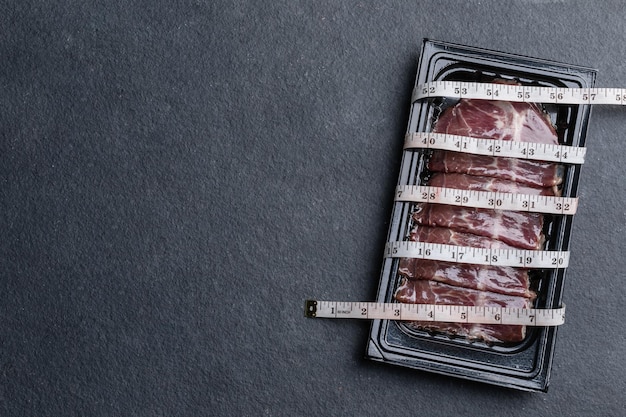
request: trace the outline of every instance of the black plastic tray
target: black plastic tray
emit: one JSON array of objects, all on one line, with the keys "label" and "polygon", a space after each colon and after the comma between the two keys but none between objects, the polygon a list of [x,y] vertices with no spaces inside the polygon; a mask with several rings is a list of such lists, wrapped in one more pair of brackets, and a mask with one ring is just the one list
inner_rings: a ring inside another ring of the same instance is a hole
[{"label": "black plastic tray", "polygon": [[[479,342],[470,342],[465,339],[411,330],[400,322],[375,319],[372,324],[366,357],[374,360],[528,391],[547,391],[557,331],[557,327],[543,328],[529,328],[524,342],[512,345],[489,345]],[[575,88],[593,87],[597,71],[587,68],[431,40],[424,40],[415,85],[431,81],[455,81],[490,82],[495,78],[514,79],[526,85]],[[543,106],[556,127],[560,144],[584,147],[591,105],[556,105],[548,104]],[[531,274],[538,295],[535,308],[558,308],[561,304],[565,269],[534,270]],[[433,99],[413,102],[408,123],[408,132],[428,132],[441,111],[456,101],[448,99]],[[425,166],[428,151],[403,151],[398,185],[420,185],[427,172]],[[553,216],[545,218],[546,250],[568,250],[572,216]],[[413,203],[397,202],[393,208],[387,241],[407,240]],[[394,292],[398,284],[397,259],[388,258],[384,260],[377,297],[378,302],[392,302]],[[581,165],[567,165],[561,192],[563,196],[576,197]]]}]

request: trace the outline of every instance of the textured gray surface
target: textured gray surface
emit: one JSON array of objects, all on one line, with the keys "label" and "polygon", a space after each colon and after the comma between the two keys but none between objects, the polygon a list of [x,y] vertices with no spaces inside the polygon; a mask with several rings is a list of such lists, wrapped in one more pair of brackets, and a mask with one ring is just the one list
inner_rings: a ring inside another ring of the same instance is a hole
[{"label": "textured gray surface", "polygon": [[536,0],[505,2],[472,1],[400,2],[384,5],[363,2],[153,2],[18,2],[0,5],[0,233],[0,414],[9,416],[76,415],[393,415],[588,416],[624,414],[626,382],[623,306],[625,260],[621,252],[624,232],[625,121],[623,108],[597,107],[592,113],[588,157],[580,184],[581,205],[574,224],[571,263],[565,290],[568,323],[560,330],[549,393],[529,394],[363,361],[369,324],[363,322],[306,320],[302,313],[304,298],[368,300],[374,297],[420,43],[426,37],[598,68],[598,86],[626,86],[623,4],[604,1],[601,7],[585,2]]}]

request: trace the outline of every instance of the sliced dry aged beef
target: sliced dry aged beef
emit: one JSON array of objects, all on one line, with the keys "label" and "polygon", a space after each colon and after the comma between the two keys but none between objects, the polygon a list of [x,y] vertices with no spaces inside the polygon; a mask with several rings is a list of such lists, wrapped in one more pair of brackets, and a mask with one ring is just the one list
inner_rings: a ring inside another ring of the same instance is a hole
[{"label": "sliced dry aged beef", "polygon": [[[458,287],[428,280],[411,280],[403,278],[400,285],[397,289],[395,295],[396,300],[403,303],[423,304],[458,305],[470,306],[528,308],[532,305],[528,298]],[[444,332],[452,335],[465,337],[472,340],[481,340],[491,343],[515,343],[523,340],[526,332],[525,326],[509,325],[493,325],[418,321],[406,323],[411,328],[429,331]]]},{"label": "sliced dry aged beef", "polygon": [[495,157],[446,151],[434,151],[428,162],[428,169],[435,172],[469,174],[475,176],[482,176],[498,178],[538,187],[556,187],[562,183],[563,177],[563,166],[555,163],[500,157]]},{"label": "sliced dry aged beef", "polygon": [[399,261],[398,273],[411,280],[430,280],[460,287],[487,291],[533,299],[537,296],[530,288],[530,282],[528,271],[524,269],[484,265],[474,265],[408,258],[404,258]]},{"label": "sliced dry aged beef", "polygon": [[543,244],[543,218],[542,214],[475,208],[425,203],[419,205],[412,217],[413,221],[421,225],[444,227],[455,231],[464,232],[499,240],[517,248],[533,250],[539,249]]},{"label": "sliced dry aged beef", "polygon": [[539,106],[534,103],[522,103],[469,99],[461,99],[456,105],[448,109],[441,114],[433,132],[481,138],[548,144],[558,144],[557,134],[549,119]]},{"label": "sliced dry aged beef", "polygon": [[[558,144],[558,136],[549,119],[535,103],[517,103],[498,101],[461,99],[456,105],[445,110],[440,116],[433,130],[436,133],[443,133],[487,139],[516,141],[546,144]],[[563,175],[563,168],[558,164],[498,157],[493,157],[442,151],[436,151],[429,162],[429,170],[441,172],[453,172],[502,178],[522,183],[544,187],[551,187],[561,184]]]},{"label": "sliced dry aged beef", "polygon": [[437,172],[431,176],[428,182],[429,186],[464,190],[494,192],[502,192],[531,195],[550,196],[560,196],[559,192],[553,188],[547,187],[535,187],[522,184],[514,181],[491,177],[470,175],[453,173],[447,173]]},{"label": "sliced dry aged beef", "polygon": [[[394,295],[398,302],[429,304],[451,304],[527,308],[531,307],[536,295],[530,288],[529,271],[520,269],[460,264],[413,259],[401,259],[399,266],[400,284]],[[411,218],[413,225],[409,240],[483,248],[514,248],[540,250],[544,243],[542,214],[479,209],[424,203],[418,204]],[[563,180],[563,166],[554,163],[435,150],[427,162],[431,175],[427,185],[461,189],[539,195],[560,195],[559,186]],[[547,144],[558,144],[558,137],[548,118],[536,104],[462,99],[454,106],[445,110],[440,116],[434,128],[434,132],[498,140],[506,140]],[[407,325],[412,328],[449,334],[492,343],[496,342],[513,343],[523,340],[526,330],[524,326],[481,325],[457,323],[416,322]]]},{"label": "sliced dry aged beef", "polygon": [[443,227],[435,227],[419,225],[411,230],[409,240],[417,242],[421,242],[462,246],[493,249],[514,249],[514,247],[498,240],[469,233],[462,232]]}]

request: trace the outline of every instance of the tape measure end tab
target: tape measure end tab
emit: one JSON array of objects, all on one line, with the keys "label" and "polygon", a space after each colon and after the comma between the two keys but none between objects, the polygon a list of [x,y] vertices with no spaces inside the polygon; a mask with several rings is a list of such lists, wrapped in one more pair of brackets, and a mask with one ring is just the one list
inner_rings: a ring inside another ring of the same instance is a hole
[{"label": "tape measure end tab", "polygon": [[317,307],[317,301],[315,300],[306,300],[305,303],[305,317],[310,318],[314,318],[316,317]]}]

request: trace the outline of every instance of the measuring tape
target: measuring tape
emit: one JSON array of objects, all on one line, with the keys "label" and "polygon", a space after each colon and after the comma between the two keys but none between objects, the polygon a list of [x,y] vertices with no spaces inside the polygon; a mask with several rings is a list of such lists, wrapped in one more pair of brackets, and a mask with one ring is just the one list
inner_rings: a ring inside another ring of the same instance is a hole
[{"label": "measuring tape", "polygon": [[407,321],[447,322],[464,323],[538,326],[557,326],[564,323],[565,306],[555,309],[544,309],[492,307],[449,305],[357,302],[305,300],[305,316],[311,318],[339,318],[362,319],[381,319]]},{"label": "measuring tape", "polygon": [[415,88],[413,94],[413,102],[424,98],[441,97],[494,100],[520,102],[552,103],[559,104],[595,104],[626,105],[626,89],[620,88],[565,88],[529,86],[510,84],[478,83],[447,81],[435,81],[422,84]]},{"label": "measuring tape", "polygon": [[[384,319],[390,320],[538,326],[557,326],[564,323],[565,306],[554,309],[542,309],[449,305],[329,301],[307,300],[305,306],[305,317],[320,318]],[[438,81],[418,85],[413,92],[413,101],[427,98],[440,97],[562,104],[599,104],[626,105],[626,89],[616,88],[566,88],[527,86],[507,84]],[[385,258],[413,258],[471,264],[528,268],[566,268],[569,262],[569,251],[536,251],[516,249],[491,249],[408,241],[395,241],[386,243],[384,254]],[[433,149],[455,151],[474,154],[573,164],[584,164],[586,149],[582,147],[485,139],[439,133],[418,132],[406,134],[404,149]],[[401,185],[396,190],[395,201],[428,202],[461,206],[557,214],[575,214],[579,199],[573,198],[451,189],[440,187]]]},{"label": "measuring tape", "polygon": [[454,151],[489,156],[498,156],[532,160],[577,164],[584,163],[587,148],[562,145],[532,143],[515,141],[494,140],[439,133],[431,133],[420,132],[406,134],[404,149],[434,149]]},{"label": "measuring tape", "polygon": [[529,268],[550,268],[555,269],[567,267],[569,262],[569,251],[547,251],[515,249],[497,249],[481,248],[411,241],[394,241],[385,243],[384,257],[391,258],[412,258],[451,262],[508,267]]},{"label": "measuring tape", "polygon": [[575,214],[578,204],[578,198],[546,196],[483,191],[465,190],[439,187],[401,185],[396,188],[395,201],[412,202],[427,202],[458,206],[491,209],[557,214]]}]

